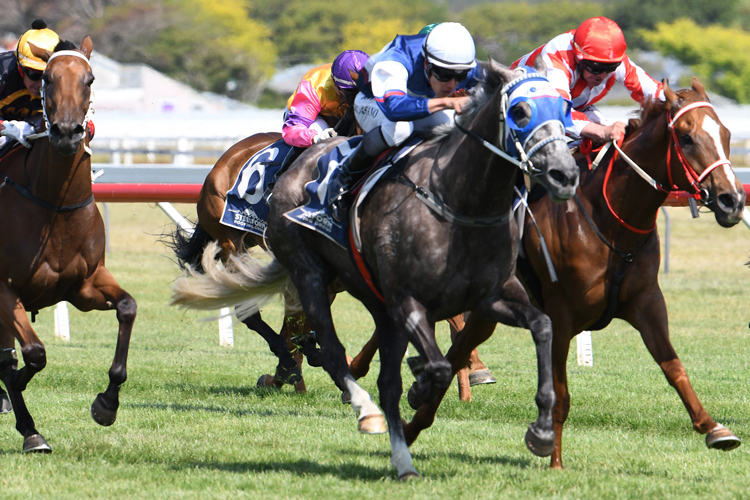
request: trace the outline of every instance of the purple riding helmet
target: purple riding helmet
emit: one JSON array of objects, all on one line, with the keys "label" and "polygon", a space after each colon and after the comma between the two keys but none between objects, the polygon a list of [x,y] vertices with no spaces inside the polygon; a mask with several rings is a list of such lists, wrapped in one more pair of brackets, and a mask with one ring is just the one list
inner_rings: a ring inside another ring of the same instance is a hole
[{"label": "purple riding helmet", "polygon": [[350,93],[356,93],[356,84],[349,72],[351,70],[358,73],[364,66],[369,58],[368,54],[359,50],[347,50],[338,55],[333,62],[331,70],[333,80],[338,90],[343,92],[348,98]]}]

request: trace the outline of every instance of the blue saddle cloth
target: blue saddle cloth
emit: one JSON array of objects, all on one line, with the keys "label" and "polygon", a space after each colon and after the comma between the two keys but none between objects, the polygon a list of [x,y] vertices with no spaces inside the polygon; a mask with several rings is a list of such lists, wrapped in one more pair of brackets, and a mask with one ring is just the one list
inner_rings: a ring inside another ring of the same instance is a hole
[{"label": "blue saddle cloth", "polygon": [[240,170],[238,177],[233,186],[227,194],[223,213],[220,222],[225,225],[262,236],[266,230],[269,212],[268,206],[263,196],[269,186],[273,181],[284,159],[292,148],[281,139],[258,152],[250,158]]},{"label": "blue saddle cloth", "polygon": [[318,159],[316,169],[317,177],[305,185],[305,190],[310,198],[307,204],[296,208],[284,214],[289,219],[296,223],[313,230],[325,236],[343,248],[349,248],[347,233],[348,221],[337,221],[333,216],[331,210],[326,204],[326,194],[331,177],[340,174],[339,164],[352,152],[361,141],[362,136],[356,136],[346,140]]}]

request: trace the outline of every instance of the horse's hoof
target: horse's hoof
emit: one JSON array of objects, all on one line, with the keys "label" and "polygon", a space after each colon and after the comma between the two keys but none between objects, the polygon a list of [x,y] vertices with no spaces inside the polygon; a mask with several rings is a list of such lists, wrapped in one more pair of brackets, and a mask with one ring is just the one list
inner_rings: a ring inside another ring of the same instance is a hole
[{"label": "horse's hoof", "polygon": [[415,471],[413,472],[410,471],[403,474],[397,479],[402,482],[406,482],[420,478],[420,477],[419,473]]},{"label": "horse's hoof", "polygon": [[410,388],[407,394],[407,400],[410,407],[415,410],[419,409],[419,407],[423,404],[417,393],[416,384],[415,382]]},{"label": "horse's hoof", "polygon": [[365,434],[382,434],[388,431],[387,430],[385,419],[382,414],[372,414],[360,418],[358,424],[359,432]]},{"label": "horse's hoof", "polygon": [[51,453],[51,448],[43,437],[39,434],[34,434],[24,439],[23,450],[24,453]]},{"label": "horse's hoof", "polygon": [[103,400],[103,393],[99,393],[96,398],[91,407],[91,413],[92,417],[99,425],[106,426],[112,425],[116,421],[117,407],[113,409],[105,407]]},{"label": "horse's hoof", "polygon": [[489,369],[483,369],[469,374],[469,380],[470,386],[480,385],[485,384],[492,384],[498,381],[494,378]]},{"label": "horse's hoof", "polygon": [[11,413],[12,411],[12,406],[8,397],[7,394],[3,393],[0,397],[0,414],[4,414]]},{"label": "horse's hoof", "polygon": [[264,388],[276,388],[275,379],[274,375],[266,374],[265,375],[261,375],[257,382],[257,387]]},{"label": "horse's hoof", "polygon": [[724,451],[728,451],[736,448],[741,445],[741,440],[728,429],[719,423],[712,431],[707,434],[706,439],[706,444],[709,449],[718,449]]},{"label": "horse's hoof", "polygon": [[351,404],[351,393],[350,395],[349,391],[343,391],[341,395],[342,403],[343,404]]},{"label": "horse's hoof", "polygon": [[554,431],[550,433],[552,438],[545,438],[535,433],[533,427],[530,425],[525,436],[525,442],[528,449],[535,455],[541,457],[546,457],[551,455],[554,450]]}]

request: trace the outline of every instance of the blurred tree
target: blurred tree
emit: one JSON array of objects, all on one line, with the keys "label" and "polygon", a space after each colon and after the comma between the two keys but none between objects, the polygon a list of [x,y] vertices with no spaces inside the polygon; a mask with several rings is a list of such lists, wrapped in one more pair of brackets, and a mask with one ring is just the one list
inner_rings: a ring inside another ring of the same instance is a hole
[{"label": "blurred tree", "polygon": [[91,22],[94,38],[101,41],[103,52],[112,55],[121,62],[142,62],[201,91],[210,91],[252,102],[258,98],[266,79],[273,74],[277,51],[269,38],[270,32],[266,26],[248,17],[250,8],[248,0],[224,0],[217,2],[210,0],[131,0],[105,9],[103,15]]},{"label": "blurred tree", "polygon": [[531,4],[527,2],[511,2],[489,3],[469,8],[459,14],[459,19],[473,35],[477,44],[489,55],[507,66],[525,54],[548,42],[553,37],[576,28],[583,20],[603,14],[601,4],[590,2],[550,2]]},{"label": "blurred tree", "polygon": [[[750,54],[747,49],[750,45],[750,33],[739,29],[716,25],[708,26],[700,26],[690,19],[680,19],[672,23],[659,23],[653,31],[641,30],[638,35],[662,53],[673,56],[685,64],[689,64],[706,88],[742,103],[750,103]],[[679,82],[684,86],[688,86],[690,82]]]},{"label": "blurred tree", "polygon": [[646,2],[639,0],[613,0],[605,5],[604,14],[618,23],[623,31],[629,47],[643,49],[648,47],[645,41],[640,34],[639,29],[652,29],[659,23],[669,23],[681,18],[690,18],[697,24],[704,26],[716,24],[730,26],[742,27],[743,21],[746,29],[750,29],[750,19],[739,15],[744,5],[746,15],[749,7],[747,0],[714,0],[710,1],[702,0],[650,0]]},{"label": "blurred tree", "polygon": [[[279,59],[278,63],[281,67],[303,63],[312,65],[332,60],[342,49],[358,49],[367,51],[378,50],[398,34],[414,33],[427,23],[451,20],[444,5],[433,0],[413,0],[406,2],[399,0],[382,0],[366,2],[352,2],[348,0],[289,0],[281,3],[276,0],[254,0],[251,12],[252,17],[264,20],[272,30],[272,39],[278,49]],[[373,39],[365,44],[368,29]],[[385,35],[388,29],[396,30]]]}]

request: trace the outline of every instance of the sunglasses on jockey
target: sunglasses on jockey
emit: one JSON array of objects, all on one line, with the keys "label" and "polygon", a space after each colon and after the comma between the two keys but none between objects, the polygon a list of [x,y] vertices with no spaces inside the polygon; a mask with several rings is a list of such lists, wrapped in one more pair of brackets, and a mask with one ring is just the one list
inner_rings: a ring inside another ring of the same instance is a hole
[{"label": "sunglasses on jockey", "polygon": [[615,71],[620,64],[620,62],[614,62],[610,63],[587,60],[582,60],[582,65],[587,71],[593,75],[598,75],[604,73],[611,73]]},{"label": "sunglasses on jockey", "polygon": [[469,70],[452,70],[435,65],[428,62],[427,69],[428,74],[432,74],[439,82],[447,82],[454,79],[457,82],[461,82],[468,76]]},{"label": "sunglasses on jockey", "polygon": [[43,71],[34,70],[25,68],[19,64],[18,67],[20,73],[28,78],[33,81],[38,81],[42,79],[43,75]]}]

